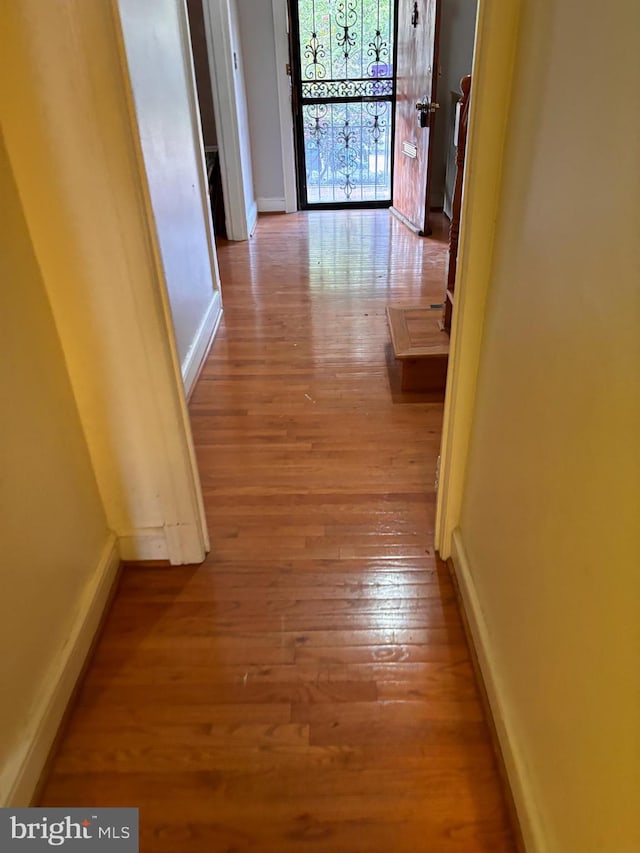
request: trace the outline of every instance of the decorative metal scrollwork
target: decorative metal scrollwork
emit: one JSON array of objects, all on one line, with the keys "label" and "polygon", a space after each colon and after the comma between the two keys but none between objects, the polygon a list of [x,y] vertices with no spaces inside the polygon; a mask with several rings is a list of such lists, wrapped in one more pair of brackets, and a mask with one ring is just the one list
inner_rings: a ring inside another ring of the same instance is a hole
[{"label": "decorative metal scrollwork", "polygon": [[300,127],[302,131],[304,180],[307,204],[351,202],[385,201],[390,198],[392,141],[390,131],[395,82],[392,64],[394,29],[393,12],[394,4],[387,0],[317,0],[294,0],[296,4],[300,69],[297,86],[302,113]]},{"label": "decorative metal scrollwork", "polygon": [[375,70],[375,66],[380,65],[383,59],[389,57],[389,43],[383,39],[380,30],[377,30],[374,39],[369,43],[367,53],[372,59],[368,66],[368,70],[370,74]]},{"label": "decorative metal scrollwork", "polygon": [[319,42],[316,32],[312,32],[309,43],[305,47],[303,56],[307,63],[304,70],[305,77],[310,78],[324,78],[326,75],[326,68],[322,61],[326,58],[326,51],[323,44]]},{"label": "decorative metal scrollwork", "polygon": [[352,179],[358,162],[358,154],[357,147],[358,135],[357,131],[351,127],[349,119],[347,118],[342,129],[337,136],[340,145],[337,151],[337,168],[344,178],[341,188],[343,190],[346,200],[350,198],[355,185]]},{"label": "decorative metal scrollwork", "polygon": [[350,52],[356,43],[356,33],[354,29],[358,19],[357,10],[358,4],[357,0],[340,0],[336,8],[334,19],[339,31],[336,35],[336,42],[343,50],[343,55],[346,63],[348,61]]},{"label": "decorative metal scrollwork", "polygon": [[327,104],[317,103],[310,106],[308,113],[309,121],[307,125],[308,135],[310,139],[314,142],[317,147],[320,147],[323,138],[327,134],[328,124],[326,120],[328,109]]},{"label": "decorative metal scrollwork", "polygon": [[367,123],[370,136],[373,143],[377,146],[386,130],[387,130],[387,122],[388,102],[381,101],[379,102],[369,102],[365,104],[365,109],[371,118]]},{"label": "decorative metal scrollwork", "polygon": [[393,92],[393,81],[389,79],[364,78],[363,79],[312,81],[302,83],[302,98],[307,99],[316,99],[370,97],[391,96]]}]

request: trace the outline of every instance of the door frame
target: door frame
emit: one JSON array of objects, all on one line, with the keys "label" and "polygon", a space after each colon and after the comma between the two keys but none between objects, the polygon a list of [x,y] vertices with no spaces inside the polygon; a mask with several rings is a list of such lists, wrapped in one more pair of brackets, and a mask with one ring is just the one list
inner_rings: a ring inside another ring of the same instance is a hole
[{"label": "door frame", "polygon": [[[390,158],[390,199],[369,201],[312,203],[306,202],[306,185],[304,140],[302,115],[295,110],[296,96],[295,91],[296,83],[294,75],[296,64],[301,69],[300,45],[294,42],[292,5],[297,4],[297,0],[273,0],[274,6],[276,2],[282,1],[287,7],[288,56],[291,72],[289,79],[290,94],[289,101],[289,109],[291,117],[291,128],[295,158],[293,165],[296,197],[299,210],[380,209],[391,208],[393,204],[393,194],[395,143],[395,119],[397,48],[398,24],[398,0],[391,0],[393,19],[393,47],[392,66],[394,70],[393,85],[393,92],[390,99],[390,131],[391,135]],[[295,20],[298,21],[298,11],[296,7]]]},{"label": "door frame", "polygon": [[208,59],[211,78],[214,113],[219,145],[218,150],[222,183],[227,235],[230,240],[237,241],[248,240],[255,227],[257,216],[256,200],[247,208],[246,199],[254,193],[243,167],[241,150],[240,105],[236,92],[235,61],[232,34],[232,18],[228,0],[202,0]]},{"label": "door frame", "polygon": [[[517,48],[518,25],[522,0],[478,0],[473,66],[474,94],[470,107],[467,156],[458,257],[458,290],[451,334],[448,375],[441,448],[435,534],[436,549],[445,560],[451,556],[453,533],[459,525],[473,415],[486,301],[490,283],[495,226],[499,211],[499,194],[502,175],[502,157],[506,139],[506,123],[511,100],[511,74]],[[288,79],[278,85],[280,102],[282,135],[281,142],[286,185],[295,187],[295,170],[293,166]],[[286,8],[287,0],[272,0],[275,26],[277,12],[276,37],[287,20]],[[225,0],[202,0],[206,11]],[[239,151],[230,148],[227,155],[239,163]],[[236,205],[242,205],[242,188],[237,188],[236,184]],[[226,194],[232,204],[233,193],[225,186]],[[282,48],[278,76],[282,74]]]},{"label": "door frame", "polygon": [[281,140],[282,163],[284,184],[285,212],[290,213],[298,210],[294,140],[292,88],[291,75],[287,72],[291,62],[289,45],[290,24],[288,0],[272,0],[272,8],[274,28],[277,87]]},{"label": "door frame", "polygon": [[512,74],[517,48],[521,0],[479,0],[472,72],[473,90],[470,106],[457,272],[456,302],[452,325],[441,449],[435,532],[435,546],[443,560],[451,556],[454,530],[459,526],[474,412],[486,303],[491,281],[495,232],[500,209],[503,154],[507,137],[507,122],[512,96]]}]

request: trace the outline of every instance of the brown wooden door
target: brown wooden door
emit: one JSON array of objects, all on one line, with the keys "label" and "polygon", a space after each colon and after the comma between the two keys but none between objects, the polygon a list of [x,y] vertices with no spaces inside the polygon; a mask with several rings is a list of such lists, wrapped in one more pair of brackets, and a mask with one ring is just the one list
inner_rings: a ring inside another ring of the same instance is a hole
[{"label": "brown wooden door", "polygon": [[[433,127],[437,113],[437,99],[438,37],[440,13],[440,0],[398,0],[397,15],[397,58],[396,63],[397,95],[395,112],[394,176],[392,209],[410,228],[423,235],[429,234],[429,207],[431,154],[435,137]],[[415,108],[419,102],[426,106],[424,113],[429,126],[420,127],[420,111]]]}]

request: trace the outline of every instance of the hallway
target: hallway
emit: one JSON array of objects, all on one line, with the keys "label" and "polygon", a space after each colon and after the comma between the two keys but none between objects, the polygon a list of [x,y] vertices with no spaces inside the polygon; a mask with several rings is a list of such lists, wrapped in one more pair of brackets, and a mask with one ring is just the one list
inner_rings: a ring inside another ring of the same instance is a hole
[{"label": "hallway", "polygon": [[189,406],[213,547],[205,563],[197,567],[127,567],[40,800],[43,805],[139,806],[143,853],[293,853],[310,850],[327,853],[510,853],[515,849],[451,584],[433,549],[435,472],[440,440],[442,400],[399,392],[400,372],[390,353],[385,306],[441,303],[446,264],[446,224],[440,216],[432,239],[416,238],[384,209],[262,217],[252,241],[218,245],[225,317]]}]

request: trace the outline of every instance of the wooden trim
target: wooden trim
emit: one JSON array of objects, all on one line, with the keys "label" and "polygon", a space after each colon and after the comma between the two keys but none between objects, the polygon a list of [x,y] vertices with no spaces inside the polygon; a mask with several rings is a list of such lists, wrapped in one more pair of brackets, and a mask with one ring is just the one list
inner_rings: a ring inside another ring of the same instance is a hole
[{"label": "wooden trim", "polygon": [[115,534],[110,534],[93,573],[77,606],[75,623],[71,627],[68,641],[61,650],[45,679],[43,689],[30,717],[19,754],[6,761],[0,777],[0,789],[9,791],[4,806],[14,808],[25,807],[33,803],[46,778],[49,762],[61,734],[76,693],[89,662],[117,586],[120,569],[120,559]]},{"label": "wooden trim", "polygon": [[521,2],[506,3],[501,0],[479,0],[473,67],[474,94],[470,109],[457,270],[459,290],[452,322],[450,352],[441,451],[441,473],[438,491],[435,536],[436,548],[444,559],[450,557],[453,531],[459,524],[474,409],[477,378],[480,360],[485,308],[492,268],[495,225],[499,215],[503,157],[511,95]]},{"label": "wooden trim", "polygon": [[189,88],[189,106],[194,132],[194,144],[200,155],[199,186],[202,210],[206,225],[207,245],[210,264],[213,289],[212,299],[181,367],[181,371],[187,404],[198,380],[220,324],[223,311],[220,278],[217,257],[207,164],[198,97],[188,13],[184,9],[181,18],[181,38],[183,45],[183,60],[185,64],[185,73],[191,84]]},{"label": "wooden trim", "polygon": [[519,743],[505,688],[496,665],[495,651],[492,647],[490,630],[486,622],[473,579],[474,575],[458,527],[453,535],[452,556],[447,562],[453,582],[483,706],[492,741],[505,796],[519,853],[546,853],[548,846],[545,840],[540,816],[533,796],[529,777]]},{"label": "wooden trim", "polygon": [[[297,211],[297,198],[294,142],[293,129],[293,117],[290,88],[290,78],[286,73],[286,67],[290,62],[288,46],[288,37],[289,21],[287,0],[272,0],[272,6],[275,40],[276,72],[283,172],[284,188],[284,212],[291,213]],[[287,38],[282,38],[283,32]]]},{"label": "wooden trim", "polygon": [[470,75],[466,75],[461,81],[462,96],[458,103],[457,110],[459,108],[457,128],[456,151],[456,171],[449,236],[449,255],[444,316],[444,329],[450,334],[455,290],[458,248],[466,147],[468,120],[472,79]]},{"label": "wooden trim", "polygon": [[[432,113],[429,132],[429,151],[426,165],[425,198],[424,222],[423,227],[419,232],[419,236],[430,236],[433,230],[430,221],[433,208],[430,201],[432,189],[433,163],[437,146],[435,129],[438,122],[438,113]],[[433,67],[436,71],[432,75],[432,81],[430,97],[431,102],[438,102],[438,94],[439,74],[437,70],[440,66],[440,34],[442,18],[442,0],[435,0],[434,50],[432,59]]]},{"label": "wooden trim", "polygon": [[215,120],[219,143],[219,154],[228,240],[241,241],[249,238],[251,230],[245,203],[244,180],[240,150],[240,131],[238,121],[238,106],[235,89],[231,36],[231,24],[228,0],[203,0],[205,32],[211,77]]},{"label": "wooden trim", "polygon": [[165,532],[163,527],[138,529],[118,536],[118,545],[121,558],[126,561],[149,560],[169,560],[169,554]]},{"label": "wooden trim", "polygon": [[[118,0],[111,0],[123,81],[124,93],[129,120],[132,157],[137,174],[136,191],[148,238],[149,257],[155,280],[155,293],[162,316],[162,353],[174,380],[168,388],[156,381],[156,370],[150,370],[150,385],[154,390],[158,430],[166,457],[172,461],[160,495],[164,524],[163,528],[164,549],[159,546],[159,537],[148,558],[167,558],[175,565],[202,562],[210,545],[198,468],[184,390],[182,371],[178,356],[172,315],[139,132],[119,9]],[[198,138],[202,158],[201,181],[201,201],[209,224],[208,233],[209,253],[215,285],[220,281],[208,195],[203,142]],[[147,559],[147,546],[150,542],[148,529],[140,528],[129,536],[126,530],[118,539],[124,553],[132,546],[131,559]],[[191,54],[186,6],[179,3],[184,62]],[[190,67],[192,116],[198,110],[194,73]],[[181,536],[171,535],[174,528],[180,529]],[[198,124],[194,133],[200,133]]]},{"label": "wooden trim", "polygon": [[197,91],[197,84],[193,60],[192,47],[188,15],[186,8],[183,3],[180,15],[180,36],[182,44],[182,53],[185,75],[190,84],[188,88],[188,96],[194,147],[199,154],[200,166],[198,173],[198,187],[200,194],[200,201],[206,228],[207,246],[211,270],[212,283],[214,292],[213,300],[217,297],[221,302],[220,279],[217,257],[207,164]]},{"label": "wooden trim", "polygon": [[193,138],[196,150],[200,152],[200,167],[198,186],[204,219],[207,225],[207,244],[213,289],[211,300],[181,367],[182,381],[188,403],[214,339],[222,318],[222,296],[220,290],[220,277],[213,226],[213,220],[203,136],[198,103],[197,86],[193,62],[187,62],[187,58],[191,55],[191,39],[188,15],[184,12],[181,16],[181,27],[182,53],[185,66],[185,74],[191,82],[189,89],[189,111],[191,115],[191,125],[194,130]]}]

